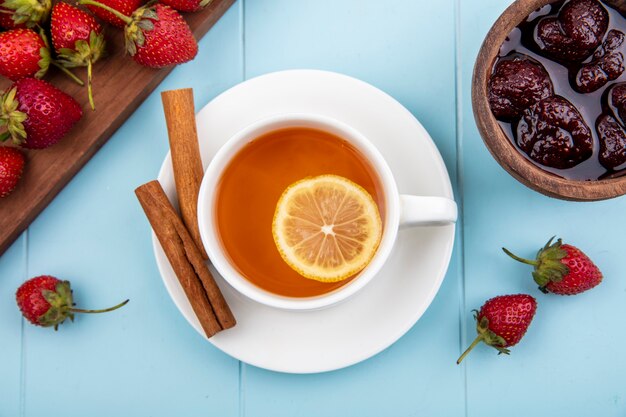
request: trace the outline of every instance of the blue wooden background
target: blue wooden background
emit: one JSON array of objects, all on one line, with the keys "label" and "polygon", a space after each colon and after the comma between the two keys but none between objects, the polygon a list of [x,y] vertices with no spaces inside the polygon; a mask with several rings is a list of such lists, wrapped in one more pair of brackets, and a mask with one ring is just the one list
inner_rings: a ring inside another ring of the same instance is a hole
[{"label": "blue wooden background", "polygon": [[[179,67],[162,84],[0,260],[0,416],[250,416],[545,416],[626,416],[626,278],[623,273],[626,198],[596,203],[560,202],[532,192],[507,175],[490,157],[476,131],[470,103],[471,72],[476,53],[488,28],[510,0],[239,0],[201,42],[197,60]],[[158,274],[152,252],[148,225],[135,199],[133,188],[155,177],[168,148],[159,91],[193,86],[198,109],[224,90],[252,76],[288,68],[317,68],[337,71],[363,79],[391,94],[418,117],[434,138],[448,166],[463,213],[450,270],[438,296],[421,320],[396,344],[370,360],[347,369],[319,375],[289,375],[270,372],[240,363],[207,344],[184,320],[168,296]],[[499,250],[503,244],[523,255],[531,255],[554,233],[584,248],[606,274],[603,285],[583,295],[567,298],[540,294],[532,283],[528,269],[507,259]],[[461,367],[454,362],[475,333],[470,310],[496,294],[527,292],[539,299],[538,314],[523,342],[507,357],[498,357],[492,349],[479,346]],[[72,281],[78,303],[91,308],[109,306],[129,296],[130,305],[108,316],[81,317],[56,332],[24,324],[14,303],[14,291],[24,279],[40,274],[52,274]]]}]

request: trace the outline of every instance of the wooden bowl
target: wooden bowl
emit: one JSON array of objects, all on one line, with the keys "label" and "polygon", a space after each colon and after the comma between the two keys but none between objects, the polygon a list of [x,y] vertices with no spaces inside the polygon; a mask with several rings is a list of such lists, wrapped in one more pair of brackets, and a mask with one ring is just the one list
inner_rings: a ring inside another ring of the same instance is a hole
[{"label": "wooden bowl", "polygon": [[[532,163],[515,146],[505,134],[491,111],[488,100],[488,81],[501,46],[510,32],[532,12],[554,1],[555,0],[516,0],[496,21],[488,33],[480,49],[474,69],[472,89],[472,102],[475,119],[480,133],[489,151],[500,165],[516,179],[530,188],[551,197],[575,201],[592,201],[608,199],[626,194],[626,176],[594,181],[579,181],[565,179],[545,171]],[[626,12],[626,0],[607,0],[603,2],[618,10]]]}]

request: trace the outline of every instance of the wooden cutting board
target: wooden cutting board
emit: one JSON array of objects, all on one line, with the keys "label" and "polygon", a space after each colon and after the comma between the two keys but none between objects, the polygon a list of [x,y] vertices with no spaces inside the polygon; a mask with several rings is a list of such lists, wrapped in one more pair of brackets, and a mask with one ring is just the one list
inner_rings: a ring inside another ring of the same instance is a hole
[{"label": "wooden cutting board", "polygon": [[[45,79],[77,99],[83,108],[83,118],[64,139],[49,149],[27,152],[27,163],[23,177],[15,191],[7,197],[0,199],[0,255],[4,252],[122,124],[136,109],[168,74],[172,68],[157,70],[141,67],[125,54],[123,46],[123,32],[108,26],[106,30],[108,56],[94,65],[93,87],[96,112],[91,111],[88,102],[86,88],[81,87],[52,67]],[[214,0],[207,8],[199,12],[184,15],[196,38],[200,39],[235,1],[233,0]],[[0,88],[3,92],[11,83],[3,78],[0,82]],[[81,69],[74,72],[86,81],[85,71]]]}]

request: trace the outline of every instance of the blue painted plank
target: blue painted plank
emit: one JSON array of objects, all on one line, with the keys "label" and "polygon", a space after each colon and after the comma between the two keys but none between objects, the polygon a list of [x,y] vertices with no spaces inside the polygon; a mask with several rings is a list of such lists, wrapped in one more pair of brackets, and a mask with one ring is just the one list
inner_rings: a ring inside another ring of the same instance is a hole
[{"label": "blue painted plank", "polygon": [[[250,77],[273,71],[292,68],[315,68],[341,72],[367,81],[395,97],[414,113],[430,132],[441,151],[453,179],[456,171],[454,37],[454,2],[398,1],[389,2],[359,1],[336,1],[295,2],[287,0],[256,0],[246,2],[245,16],[246,76]],[[317,375],[284,375],[246,366],[243,397],[246,416],[355,416],[462,415],[464,411],[463,371],[454,364],[459,347],[459,278],[458,262],[454,261],[441,289],[432,306],[409,333],[389,349],[364,363],[339,371]]]},{"label": "blue painted plank", "polygon": [[100,316],[79,316],[74,323],[64,324],[58,332],[29,326],[25,333],[25,416],[49,415],[51,409],[67,416],[100,416],[123,415],[146,416],[204,416],[209,415],[234,416],[238,414],[239,363],[220,352],[202,338],[187,324],[170,299],[160,278],[152,253],[149,226],[134,195],[135,187],[156,177],[168,147],[159,91],[193,86],[198,109],[218,93],[242,80],[240,7],[235,4],[200,43],[200,52],[195,61],[177,68],[30,227],[29,269],[30,275],[51,274],[72,281],[76,303],[85,308],[103,308],[129,297],[131,302],[121,310]]},{"label": "blue painted plank", "polygon": [[0,406],[0,416],[18,416],[20,408],[20,383],[22,351],[22,322],[21,315],[15,303],[15,292],[27,274],[27,254],[26,249],[27,233],[23,233],[0,259],[0,297],[2,301],[0,305],[0,358]]},{"label": "blue painted plank", "polygon": [[[498,357],[492,348],[478,347],[466,360],[468,379],[468,416],[500,416],[503,409],[511,416],[535,415],[566,416],[623,416],[626,410],[626,362],[622,357],[626,336],[623,319],[626,315],[626,281],[623,276],[623,237],[626,233],[624,218],[626,198],[596,203],[576,203],[551,199],[530,190],[513,179],[492,159],[479,137],[473,119],[470,97],[472,67],[479,47],[489,27],[510,2],[506,0],[483,0],[461,3],[462,120],[465,209],[466,309],[479,308],[486,299],[499,294],[526,292],[536,297],[539,304],[537,314],[524,340],[512,349],[511,357]],[[499,248],[504,245],[524,256],[533,256],[549,237],[556,234],[585,250],[605,274],[605,281],[598,287],[585,294],[569,297],[541,294],[532,281],[529,268],[508,259]],[[467,344],[475,333],[471,313],[466,311]]]}]

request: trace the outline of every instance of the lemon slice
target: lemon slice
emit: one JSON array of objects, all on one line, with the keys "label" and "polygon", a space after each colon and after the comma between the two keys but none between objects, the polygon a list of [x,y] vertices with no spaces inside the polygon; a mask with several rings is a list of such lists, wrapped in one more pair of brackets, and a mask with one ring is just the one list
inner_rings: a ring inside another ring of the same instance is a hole
[{"label": "lemon slice", "polygon": [[363,269],[373,257],[379,245],[382,233],[382,223],[377,205],[371,196],[365,189],[344,177],[333,175],[324,175],[303,179],[292,184],[284,191],[277,204],[272,227],[275,244],[285,262],[293,269],[306,278],[324,282],[334,282],[346,279]]}]

